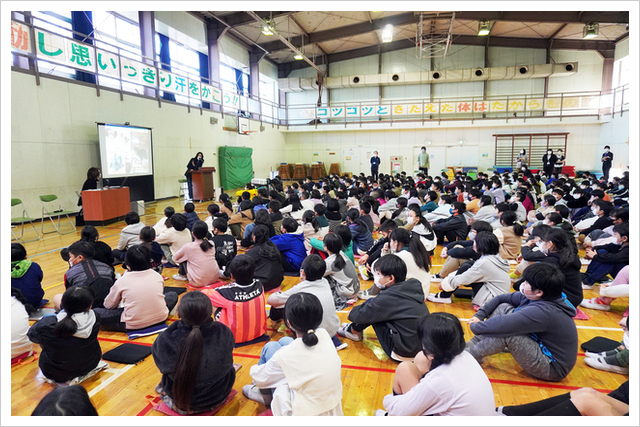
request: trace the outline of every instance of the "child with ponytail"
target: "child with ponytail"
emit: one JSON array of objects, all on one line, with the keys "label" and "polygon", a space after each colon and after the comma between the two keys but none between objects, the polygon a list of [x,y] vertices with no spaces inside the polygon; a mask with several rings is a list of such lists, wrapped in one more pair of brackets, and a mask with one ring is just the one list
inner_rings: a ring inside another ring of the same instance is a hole
[{"label": "child with ponytail", "polygon": [[173,257],[176,262],[180,263],[178,274],[174,275],[172,279],[183,281],[189,280],[189,284],[194,287],[202,287],[217,282],[220,275],[219,267],[216,258],[216,250],[213,242],[207,238],[208,228],[207,224],[203,221],[197,220],[192,227],[193,242],[185,244],[175,253]]},{"label": "child with ponytail", "polygon": [[183,295],[178,308],[179,320],[173,323],[157,337],[152,347],[154,362],[163,376],[156,390],[165,404],[174,411],[183,415],[194,414],[212,410],[224,402],[231,391],[235,380],[235,372],[232,353],[235,343],[233,335],[229,328],[220,322],[214,322],[212,318],[212,306],[208,297],[197,290]]},{"label": "child with ponytail", "polygon": [[[409,279],[416,279],[420,281],[424,295],[423,301],[429,293],[431,280],[430,269],[431,264],[430,257],[419,235],[402,228],[399,228],[392,231],[389,238],[389,243],[385,244],[381,252],[382,256],[394,254],[401,258],[405,263],[407,267],[407,272],[406,277]],[[374,295],[378,293],[380,289],[371,289]]]},{"label": "child with ponytail", "polygon": [[341,397],[342,399],[341,361],[327,331],[319,327],[323,318],[323,310],[319,299],[313,294],[302,292],[290,295],[285,306],[285,321],[294,334],[295,339],[287,337],[267,343],[263,349],[258,365],[251,367],[250,374],[255,384],[243,386],[243,394],[250,399],[271,407],[274,416],[342,416]]},{"label": "child with ponytail", "polygon": [[91,308],[94,298],[91,290],[83,286],[73,286],[66,290],[61,299],[61,311],[56,315],[47,316],[36,322],[29,330],[27,334],[30,341],[41,346],[42,350],[39,360],[39,366],[44,379],[57,385],[70,385],[79,383],[90,374],[108,367],[107,362],[101,362],[102,352],[97,337],[100,326],[100,319]]},{"label": "child with ponytail", "polygon": [[340,236],[334,232],[326,235],[323,241],[324,250],[329,256],[325,259],[326,267],[326,271],[324,275],[330,284],[336,309],[341,310],[347,305],[347,301],[356,297],[360,289],[360,283],[358,275],[354,265],[343,252],[343,242]]}]

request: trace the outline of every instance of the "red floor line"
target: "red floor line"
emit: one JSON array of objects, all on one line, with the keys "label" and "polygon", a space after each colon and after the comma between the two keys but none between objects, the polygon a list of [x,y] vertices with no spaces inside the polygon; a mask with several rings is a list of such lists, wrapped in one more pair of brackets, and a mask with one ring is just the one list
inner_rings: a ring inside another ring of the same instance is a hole
[{"label": "red floor line", "polygon": [[363,367],[351,365],[344,365],[343,363],[342,368],[349,369],[360,370],[371,371],[389,373],[395,373],[395,369],[377,368],[367,367]]},{"label": "red floor line", "polygon": [[98,337],[99,342],[100,341],[104,341],[122,343],[129,343],[137,345],[150,346],[154,345],[151,343],[136,342],[121,340],[106,338]]},{"label": "red floor line", "polygon": [[[532,382],[514,381],[510,380],[490,379],[490,383],[504,384],[513,385],[528,386],[532,386],[546,388],[552,388],[570,390],[575,390],[583,387],[576,386],[572,386],[557,384],[544,383]],[[613,390],[599,389],[594,389],[600,392],[607,393],[611,392]]]},{"label": "red floor line", "polygon": [[[153,407],[157,403],[161,400],[160,399],[156,397],[153,401],[155,403],[149,403],[135,416],[143,416],[147,414]],[[157,398],[157,402],[156,400]]]},{"label": "red floor line", "polygon": [[233,353],[233,356],[239,357],[243,357],[255,359],[259,359],[261,357],[258,355],[245,354],[239,353]]}]

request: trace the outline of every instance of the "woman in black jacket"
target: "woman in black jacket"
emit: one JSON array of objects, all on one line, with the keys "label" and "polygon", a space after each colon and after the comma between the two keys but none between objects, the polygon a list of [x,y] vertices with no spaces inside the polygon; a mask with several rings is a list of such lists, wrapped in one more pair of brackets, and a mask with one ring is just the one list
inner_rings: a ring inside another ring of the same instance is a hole
[{"label": "woman in black jacket", "polygon": [[212,410],[224,402],[230,393],[235,380],[235,372],[232,352],[236,342],[231,331],[226,325],[212,320],[212,307],[210,299],[201,292],[191,292],[183,295],[178,308],[179,320],[171,324],[155,341],[152,347],[154,361],[162,375],[161,383],[155,389],[168,407],[179,414],[194,414]]}]

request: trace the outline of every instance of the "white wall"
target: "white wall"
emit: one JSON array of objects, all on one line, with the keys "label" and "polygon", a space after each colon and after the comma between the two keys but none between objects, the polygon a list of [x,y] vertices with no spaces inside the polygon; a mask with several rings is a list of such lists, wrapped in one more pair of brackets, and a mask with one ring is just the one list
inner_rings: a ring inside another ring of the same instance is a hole
[{"label": "white wall", "polygon": [[[609,145],[614,156],[614,160],[612,163],[612,168],[620,168],[623,172],[632,164],[629,152],[629,147],[630,131],[629,126],[630,116],[629,112],[625,112],[622,117],[618,116],[614,117],[610,122],[605,124],[600,127],[600,144],[598,147],[599,153],[601,154],[605,145]],[[637,156],[633,165],[637,167]],[[634,172],[637,173],[637,168]]]},{"label": "white wall", "polygon": [[[390,156],[404,156],[404,169],[409,172],[413,170],[413,147],[427,145],[427,141],[432,141],[432,147],[459,146],[458,141],[463,140],[465,145],[478,150],[477,166],[483,170],[494,166],[495,146],[494,134],[568,132],[567,163],[579,169],[592,170],[599,170],[602,147],[608,143],[618,160],[628,159],[628,145],[624,143],[628,138],[628,113],[623,117],[606,124],[596,123],[573,123],[550,121],[544,124],[536,124],[536,120],[531,120],[526,123],[518,122],[507,123],[475,121],[473,125],[469,123],[462,124],[435,124],[430,128],[417,127],[412,129],[367,129],[366,125],[357,130],[289,132],[284,133],[287,149],[285,158],[286,162],[301,162],[305,163],[321,161],[328,167],[330,163],[338,163],[342,166],[343,162],[341,158],[344,148],[363,146],[378,149],[382,161],[380,171],[388,174],[390,170]],[[455,160],[450,165],[459,165]],[[350,172],[368,172],[366,171],[346,171]],[[615,129],[614,135],[610,134]]]},{"label": "white wall", "polygon": [[603,59],[600,54],[594,51],[579,51],[557,50],[551,50],[551,57],[553,61],[561,63],[578,61],[578,66],[577,73],[569,77],[550,77],[549,82],[549,92],[568,92],[591,91],[599,91],[602,87],[602,77]]},{"label": "white wall", "polygon": [[[122,102],[118,93],[102,90],[99,98],[94,88],[41,77],[41,83],[38,87],[33,76],[12,71],[11,113],[11,196],[22,198],[31,216],[41,211],[37,196],[44,194],[57,193],[66,208],[76,208],[76,191],[80,190],[88,168],[99,165],[98,139],[96,122],[125,123],[153,128],[154,183],[156,199],[178,195],[178,179],[183,178],[187,162],[197,151],[205,153],[205,165],[218,167],[217,156],[218,147],[226,145],[250,147],[254,149],[253,156],[256,177],[267,178],[271,169],[276,171],[285,154],[284,136],[276,129],[267,124],[264,132],[256,132],[246,136],[222,130],[223,120],[215,113],[192,108],[189,114],[187,106],[165,103],[159,109],[157,101],[125,94]],[[209,117],[218,117],[218,125],[210,125]],[[214,185],[219,186],[219,175],[214,173]],[[252,121],[251,130],[257,130],[258,124]]]}]

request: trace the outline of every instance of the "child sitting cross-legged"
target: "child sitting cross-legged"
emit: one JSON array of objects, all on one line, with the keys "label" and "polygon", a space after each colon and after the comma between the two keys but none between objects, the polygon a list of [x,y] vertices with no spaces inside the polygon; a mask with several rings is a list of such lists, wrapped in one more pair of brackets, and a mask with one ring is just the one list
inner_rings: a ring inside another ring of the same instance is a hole
[{"label": "child sitting cross-legged", "polygon": [[233,283],[213,289],[204,289],[202,292],[209,297],[215,310],[214,314],[215,320],[229,326],[235,338],[235,342],[239,344],[256,339],[266,332],[266,321],[265,300],[262,282],[254,278],[255,268],[255,261],[247,255],[238,255],[228,265],[227,270]]},{"label": "child sitting cross-legged", "polygon": [[27,258],[27,252],[23,245],[19,243],[11,243],[11,286],[20,290],[27,303],[37,309],[43,306],[48,301],[43,299],[44,295],[44,291],[41,284],[43,277],[43,272],[41,268],[38,264]]},{"label": "child sitting cross-legged", "polygon": [[178,274],[173,275],[173,279],[183,281],[189,280],[189,284],[194,287],[202,287],[217,282],[220,275],[219,268],[216,259],[216,250],[213,242],[207,239],[208,227],[204,221],[198,220],[193,224],[191,235],[195,238],[193,242],[187,243],[174,253],[174,261],[179,263],[179,270]]},{"label": "child sitting cross-legged", "polygon": [[404,261],[396,255],[392,254],[381,257],[374,265],[374,282],[381,290],[376,298],[366,300],[363,304],[353,307],[347,318],[353,323],[343,323],[337,333],[354,341],[362,341],[363,337],[362,331],[369,326],[373,327],[380,344],[385,353],[395,361],[409,360],[415,356],[420,350],[419,340],[417,334],[417,320],[430,312],[424,302],[424,295],[420,281],[416,279],[406,279],[407,267]]},{"label": "child sitting cross-legged", "polygon": [[323,312],[323,317],[320,327],[326,330],[333,339],[338,349],[346,348],[347,344],[342,344],[336,336],[337,331],[340,324],[336,311],[330,285],[324,277],[326,269],[325,261],[318,255],[313,254],[306,257],[301,266],[300,275],[301,282],[284,292],[279,292],[272,294],[267,298],[267,302],[271,307],[269,316],[272,321],[279,321],[284,317],[285,305],[289,298],[293,295],[302,292],[310,293],[316,296],[319,300],[322,306]]},{"label": "child sitting cross-legged", "polygon": [[244,395],[250,399],[269,406],[275,416],[343,416],[341,404],[342,395],[341,362],[328,332],[320,327],[323,319],[323,308],[318,298],[311,293],[301,292],[291,295],[285,306],[285,322],[294,333],[295,339],[288,337],[265,344],[257,365],[251,367],[250,372],[254,385],[245,385],[242,390]]},{"label": "child sitting cross-legged", "polygon": [[85,376],[109,365],[101,361],[102,353],[97,337],[100,327],[100,319],[91,308],[94,297],[90,289],[83,286],[74,286],[67,289],[61,299],[62,310],[56,315],[46,316],[39,320],[29,329],[27,336],[31,342],[38,344],[42,347],[42,352],[39,358],[39,367],[46,381],[55,383],[56,385],[65,384],[71,385],[79,382]]},{"label": "child sitting cross-legged", "polygon": [[[125,262],[128,270],[114,284],[104,301],[104,308],[94,308],[95,312],[100,315],[103,329],[125,332],[124,331],[145,328],[157,324],[166,320],[170,312],[175,306],[178,300],[178,295],[174,292],[163,293],[164,281],[161,275],[150,268],[150,254],[147,248],[141,245],[136,245],[127,250],[125,257]],[[119,308],[121,302],[123,307]]]},{"label": "child sitting cross-legged", "polygon": [[417,353],[413,361],[402,362],[396,369],[393,386],[393,393],[384,397],[383,404],[388,413],[378,409],[375,415],[410,416],[426,415],[457,416],[473,415],[478,416],[496,416],[494,395],[489,380],[480,365],[465,350],[464,332],[459,320],[450,313],[439,312],[426,315],[418,321],[418,336],[421,346],[421,351]]},{"label": "child sitting cross-legged", "polygon": [[523,370],[533,377],[548,381],[559,381],[566,377],[575,365],[577,357],[578,336],[574,318],[576,310],[562,295],[565,279],[559,268],[548,263],[537,263],[528,267],[524,272],[519,292],[507,293],[497,296],[482,306],[474,316],[469,320],[471,332],[475,335],[467,344],[467,350],[481,364],[484,357],[502,352],[506,347]]}]

